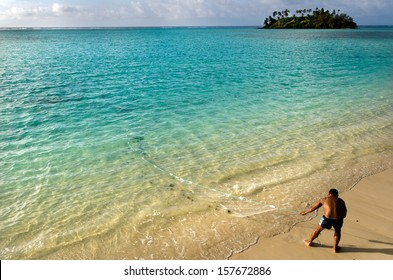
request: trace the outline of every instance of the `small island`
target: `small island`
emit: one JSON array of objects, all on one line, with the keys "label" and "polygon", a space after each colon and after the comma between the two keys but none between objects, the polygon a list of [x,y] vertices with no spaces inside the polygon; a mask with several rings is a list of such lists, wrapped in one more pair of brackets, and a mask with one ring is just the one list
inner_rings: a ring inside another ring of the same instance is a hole
[{"label": "small island", "polygon": [[334,10],[331,12],[322,8],[320,9],[316,8],[315,10],[309,9],[297,10],[295,14],[291,14],[289,10],[287,9],[283,11],[275,11],[272,16],[270,16],[265,19],[263,28],[268,29],[280,28],[285,29],[342,29],[347,28],[353,29],[357,28],[357,24],[353,20],[351,17],[344,13]]}]

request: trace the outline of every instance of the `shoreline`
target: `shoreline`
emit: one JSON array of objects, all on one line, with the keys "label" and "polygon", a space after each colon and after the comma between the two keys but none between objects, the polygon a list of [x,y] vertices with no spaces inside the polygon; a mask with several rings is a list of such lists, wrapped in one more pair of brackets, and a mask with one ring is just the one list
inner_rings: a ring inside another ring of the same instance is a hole
[{"label": "shoreline", "polygon": [[393,260],[393,215],[393,203],[393,169],[388,169],[379,173],[363,178],[350,189],[338,195],[347,202],[348,214],[344,222],[340,244],[340,252],[334,253],[332,247],[334,230],[324,230],[318,238],[313,242],[313,246],[307,247],[304,242],[316,227],[322,214],[321,208],[316,216],[308,220],[297,224],[288,232],[269,238],[261,238],[253,245],[241,252],[234,252],[228,260]]}]

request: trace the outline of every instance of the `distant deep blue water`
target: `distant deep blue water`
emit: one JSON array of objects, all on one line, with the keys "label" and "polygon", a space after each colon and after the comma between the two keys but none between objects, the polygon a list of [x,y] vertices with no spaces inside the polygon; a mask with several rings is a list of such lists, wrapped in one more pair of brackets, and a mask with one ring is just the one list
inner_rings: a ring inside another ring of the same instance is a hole
[{"label": "distant deep blue water", "polygon": [[303,218],[295,215],[333,186],[345,192],[363,177],[393,167],[393,27],[368,27],[355,30],[259,30],[252,28],[178,28],[75,30],[1,30],[0,36],[0,259],[222,259],[264,237],[284,231]]}]

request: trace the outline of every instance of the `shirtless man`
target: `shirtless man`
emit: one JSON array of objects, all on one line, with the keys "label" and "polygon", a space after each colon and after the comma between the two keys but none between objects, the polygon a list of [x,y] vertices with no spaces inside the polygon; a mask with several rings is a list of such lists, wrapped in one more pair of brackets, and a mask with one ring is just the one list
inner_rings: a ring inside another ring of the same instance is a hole
[{"label": "shirtless man", "polygon": [[311,246],[313,240],[317,238],[318,236],[325,228],[330,229],[334,227],[335,232],[334,237],[333,249],[336,253],[339,249],[338,243],[339,244],[341,237],[341,228],[343,224],[343,220],[346,216],[347,210],[344,200],[338,197],[338,191],[335,189],[330,189],[327,197],[323,198],[316,203],[309,209],[300,213],[301,215],[305,215],[314,211],[322,206],[324,213],[321,219],[319,224],[316,229],[311,235],[309,240],[305,240],[306,246]]}]

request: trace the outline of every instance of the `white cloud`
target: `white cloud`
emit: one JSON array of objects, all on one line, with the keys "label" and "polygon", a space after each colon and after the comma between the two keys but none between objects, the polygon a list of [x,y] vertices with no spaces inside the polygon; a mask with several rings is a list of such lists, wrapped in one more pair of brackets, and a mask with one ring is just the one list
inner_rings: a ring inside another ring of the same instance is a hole
[{"label": "white cloud", "polygon": [[50,11],[51,10],[46,7],[36,7],[32,8],[18,7],[14,6],[7,10],[6,11],[6,15],[7,15],[12,19],[19,19],[27,17],[37,17],[46,16],[50,15]]},{"label": "white cloud", "polygon": [[130,9],[131,7],[131,12],[135,15],[144,17],[145,15],[146,17],[146,12],[144,7],[142,3],[139,1],[136,2],[132,1],[131,0]]},{"label": "white cloud", "polygon": [[81,8],[77,6],[62,5],[62,4],[55,3],[49,7],[49,5],[31,6],[27,5],[19,6],[13,6],[9,7],[2,13],[0,13],[3,17],[7,17],[12,20],[18,19],[29,18],[37,18],[37,19],[41,18],[57,16],[63,16],[67,14],[70,15],[74,15],[81,11]]},{"label": "white cloud", "polygon": [[63,4],[51,2],[44,0],[40,1],[39,4],[34,4],[33,1],[13,1],[9,0],[6,6],[3,1],[0,6],[0,28],[3,27],[66,27],[89,26],[95,26],[94,20],[89,22],[89,16],[91,15],[88,11],[77,5]]},{"label": "white cloud", "polygon": [[201,18],[208,17],[213,15],[213,11],[210,9],[208,4],[203,0],[191,0],[187,1],[175,0],[167,0],[161,1],[156,0],[148,2],[148,9],[160,18],[174,20],[178,19],[195,18]]},{"label": "white cloud", "polygon": [[52,12],[56,15],[61,15],[69,13],[74,13],[78,12],[82,10],[79,6],[75,6],[65,5],[57,3],[54,3],[52,6]]}]

